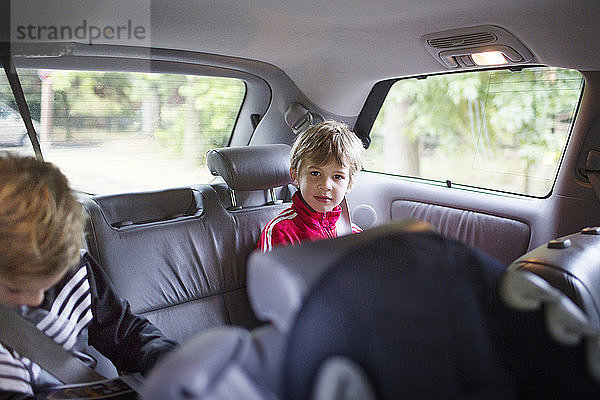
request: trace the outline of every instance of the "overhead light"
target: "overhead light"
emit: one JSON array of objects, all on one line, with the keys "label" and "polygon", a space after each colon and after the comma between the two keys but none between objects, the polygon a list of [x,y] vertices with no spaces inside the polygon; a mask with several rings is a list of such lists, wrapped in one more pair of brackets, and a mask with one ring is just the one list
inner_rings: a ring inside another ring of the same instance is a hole
[{"label": "overhead light", "polygon": [[477,68],[484,66],[503,65],[511,65],[529,63],[535,63],[536,59],[523,43],[507,31],[499,27],[490,25],[481,25],[450,30],[424,35],[421,40],[427,51],[439,62],[448,69]]},{"label": "overhead light", "polygon": [[502,52],[498,51],[488,51],[486,52],[474,53],[470,55],[472,59],[475,64],[481,66],[487,66],[508,64],[508,61]]}]

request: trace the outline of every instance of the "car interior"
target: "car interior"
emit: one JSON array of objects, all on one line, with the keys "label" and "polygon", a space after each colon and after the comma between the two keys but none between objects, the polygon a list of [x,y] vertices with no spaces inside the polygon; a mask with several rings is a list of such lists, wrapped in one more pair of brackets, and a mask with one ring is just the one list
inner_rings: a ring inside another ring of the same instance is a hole
[{"label": "car interior", "polygon": [[[64,172],[87,214],[85,245],[110,278],[118,295],[182,346],[148,377],[141,396],[147,399],[193,399],[588,398],[600,390],[600,40],[600,3],[596,1],[379,0],[360,2],[136,0],[117,5],[102,1],[37,1],[1,3],[0,149],[53,162]],[[290,178],[290,147],[299,133],[327,119],[346,123],[366,147],[362,171],[347,198],[352,221],[363,229],[362,233],[262,253],[255,248],[263,227],[290,204],[296,189]],[[97,352],[98,370],[109,378],[119,374],[110,362]]]}]

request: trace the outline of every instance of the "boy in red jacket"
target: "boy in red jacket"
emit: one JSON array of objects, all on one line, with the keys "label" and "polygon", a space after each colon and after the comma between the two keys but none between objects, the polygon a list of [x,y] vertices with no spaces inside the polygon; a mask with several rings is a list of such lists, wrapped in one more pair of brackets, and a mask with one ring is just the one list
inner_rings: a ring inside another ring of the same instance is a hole
[{"label": "boy in red jacket", "polygon": [[[346,194],[352,190],[357,173],[361,169],[364,149],[360,140],[345,124],[333,121],[326,121],[309,128],[298,136],[291,150],[291,163],[290,172],[293,183],[299,190],[292,196],[292,205],[270,221],[263,229],[257,247],[264,252],[272,250],[275,245],[294,245],[305,240],[316,240],[337,237],[343,230],[340,217],[343,211],[342,204]],[[362,230],[353,224],[351,228],[352,234]]]}]

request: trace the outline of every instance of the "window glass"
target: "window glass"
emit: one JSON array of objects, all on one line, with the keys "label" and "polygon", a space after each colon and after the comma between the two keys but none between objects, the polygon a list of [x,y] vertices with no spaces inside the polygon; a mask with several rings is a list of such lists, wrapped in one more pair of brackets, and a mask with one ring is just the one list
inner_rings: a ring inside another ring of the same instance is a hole
[{"label": "window glass", "polygon": [[541,197],[545,196],[551,191],[573,121],[583,86],[583,79],[579,71],[541,67],[514,72],[507,70],[484,71],[431,76],[424,79],[401,79],[391,87],[370,134],[372,142],[366,153],[365,169],[373,171],[427,179]]},{"label": "window glass", "polygon": [[[212,177],[205,164],[205,152],[211,148],[227,146],[246,91],[245,83],[238,79],[200,76],[148,73],[77,71],[20,69],[18,72],[38,135],[45,160],[55,163],[65,173],[76,190],[98,194],[159,189],[208,182]],[[0,110],[6,103],[9,112],[16,108],[13,96],[5,79],[0,88]],[[20,137],[13,135],[10,145],[16,151],[20,151],[19,144]],[[24,132],[23,121],[17,116]]]},{"label": "window glass", "polygon": [[34,151],[28,136],[25,125],[19,113],[7,79],[5,73],[0,73],[0,88],[2,88],[0,92],[0,151],[7,151],[16,152],[25,155],[34,155]]}]

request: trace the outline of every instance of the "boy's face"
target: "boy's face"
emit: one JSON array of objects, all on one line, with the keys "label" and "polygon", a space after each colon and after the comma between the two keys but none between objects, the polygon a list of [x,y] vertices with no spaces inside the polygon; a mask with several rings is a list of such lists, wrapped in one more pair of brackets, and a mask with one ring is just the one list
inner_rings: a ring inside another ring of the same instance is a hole
[{"label": "boy's face", "polygon": [[6,306],[15,307],[24,305],[32,307],[38,306],[44,301],[44,292],[57,283],[63,276],[66,271],[49,277],[32,277],[28,275],[25,277],[14,280],[8,280],[0,274],[0,303]]},{"label": "boy's face", "polygon": [[297,185],[306,203],[314,210],[320,212],[327,212],[332,210],[341,203],[346,193],[351,190],[350,181],[350,172],[348,166],[342,166],[333,161],[323,165],[317,165],[309,161],[306,165],[301,165],[300,171],[290,170],[292,180],[297,182]]}]

